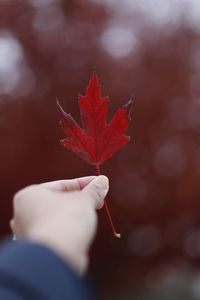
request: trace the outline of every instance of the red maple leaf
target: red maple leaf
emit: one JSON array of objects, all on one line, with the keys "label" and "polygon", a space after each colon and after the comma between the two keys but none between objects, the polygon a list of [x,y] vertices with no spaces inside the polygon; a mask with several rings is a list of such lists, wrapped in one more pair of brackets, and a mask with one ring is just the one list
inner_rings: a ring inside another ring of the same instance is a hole
[{"label": "red maple leaf", "polygon": [[[64,111],[57,101],[60,117],[60,123],[66,135],[65,139],[60,141],[60,144],[70,149],[80,157],[89,163],[96,166],[97,172],[100,175],[100,170],[99,166],[113,155],[118,150],[126,144],[130,139],[130,137],[125,135],[124,134],[128,127],[133,101],[131,98],[122,108],[117,110],[112,119],[109,123],[106,122],[108,101],[109,101],[109,97],[101,97],[101,90],[96,73],[95,71],[86,90],[86,96],[79,95],[79,101],[80,111],[83,128],[74,120],[72,116]],[[108,209],[106,201],[105,202],[106,210],[115,236],[120,236],[116,232]]]}]

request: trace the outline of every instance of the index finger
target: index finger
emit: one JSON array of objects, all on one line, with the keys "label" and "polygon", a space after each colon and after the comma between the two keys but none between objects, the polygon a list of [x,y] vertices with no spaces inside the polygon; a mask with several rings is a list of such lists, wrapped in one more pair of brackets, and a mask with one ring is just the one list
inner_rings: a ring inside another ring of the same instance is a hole
[{"label": "index finger", "polygon": [[90,183],[93,179],[97,177],[98,176],[85,176],[87,177],[74,178],[76,179],[60,180],[54,181],[41,184],[42,185],[55,191],[66,192],[79,191],[81,190]]}]

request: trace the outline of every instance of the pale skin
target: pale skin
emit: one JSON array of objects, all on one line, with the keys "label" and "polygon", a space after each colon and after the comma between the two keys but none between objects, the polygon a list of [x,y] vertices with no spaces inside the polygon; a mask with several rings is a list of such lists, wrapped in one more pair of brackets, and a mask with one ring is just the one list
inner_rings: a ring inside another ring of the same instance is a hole
[{"label": "pale skin", "polygon": [[24,239],[48,247],[56,253],[76,270],[80,275],[84,274],[87,269],[89,260],[88,256],[88,252],[95,235],[97,226],[97,215],[96,210],[101,208],[104,204],[104,200],[109,188],[108,177],[101,175],[99,176],[93,176],[85,177],[69,180],[62,180],[28,186],[15,194],[13,202],[13,218],[10,223],[13,232],[19,240]]}]

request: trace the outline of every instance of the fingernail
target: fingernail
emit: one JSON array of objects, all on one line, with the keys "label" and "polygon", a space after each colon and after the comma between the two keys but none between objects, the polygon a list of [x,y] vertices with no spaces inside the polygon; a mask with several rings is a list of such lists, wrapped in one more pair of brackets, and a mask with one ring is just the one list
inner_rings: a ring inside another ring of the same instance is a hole
[{"label": "fingernail", "polygon": [[107,177],[103,175],[102,175],[98,176],[98,177],[94,179],[92,183],[97,186],[101,189],[105,190],[107,191],[109,187],[109,181]]}]

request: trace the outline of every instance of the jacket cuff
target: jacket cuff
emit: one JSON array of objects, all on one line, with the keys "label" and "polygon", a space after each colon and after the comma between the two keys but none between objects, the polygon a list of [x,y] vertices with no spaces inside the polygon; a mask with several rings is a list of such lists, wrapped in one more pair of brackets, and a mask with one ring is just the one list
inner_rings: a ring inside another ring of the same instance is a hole
[{"label": "jacket cuff", "polygon": [[85,278],[80,278],[76,273],[76,272],[51,250],[43,246],[25,241],[19,241],[15,242],[6,242],[0,247],[0,286],[6,287],[5,285],[12,289],[16,289],[22,293],[28,298],[25,299],[40,299],[57,300],[64,299],[83,300],[94,299],[90,293],[90,289]]}]

